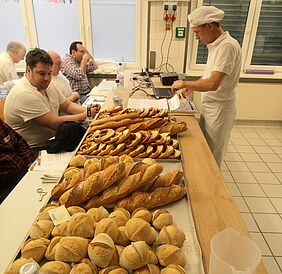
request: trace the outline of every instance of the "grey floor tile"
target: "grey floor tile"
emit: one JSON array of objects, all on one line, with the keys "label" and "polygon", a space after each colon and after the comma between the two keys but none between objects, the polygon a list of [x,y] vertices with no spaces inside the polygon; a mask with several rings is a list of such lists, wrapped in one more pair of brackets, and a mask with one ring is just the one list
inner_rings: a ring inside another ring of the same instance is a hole
[{"label": "grey floor tile", "polygon": [[274,258],[272,257],[262,257],[263,262],[267,270],[268,274],[280,274],[282,273],[279,268]]},{"label": "grey floor tile", "polygon": [[226,162],[226,164],[228,167],[228,168],[231,172],[234,171],[241,171],[246,172],[244,171],[249,171],[249,169],[245,163],[243,162]]},{"label": "grey floor tile", "polygon": [[273,163],[277,162],[278,163],[282,163],[282,160],[280,158],[277,154],[271,153],[272,154],[268,153],[270,154],[260,154],[261,160],[262,158],[264,162],[269,163]]},{"label": "grey floor tile", "polygon": [[253,216],[261,231],[264,232],[273,232],[282,233],[282,220],[279,214],[253,214]]},{"label": "grey floor tile", "polygon": [[238,152],[226,152],[224,158],[225,161],[243,161],[243,160]]},{"label": "grey floor tile", "polygon": [[272,172],[282,172],[282,162],[280,163],[267,163],[268,167],[270,168]]},{"label": "grey floor tile", "polygon": [[237,206],[240,212],[249,212],[248,206],[247,205],[242,197],[233,197],[233,199]]},{"label": "grey floor tile", "polygon": [[[258,154],[254,153],[240,153],[240,154],[242,158],[245,162],[263,162],[263,160]],[[269,154],[264,154],[267,155],[271,155]]]},{"label": "grey floor tile", "polygon": [[271,172],[271,171],[267,164],[263,163],[256,163],[248,162],[246,163],[248,167],[251,170],[249,171],[256,172]]}]

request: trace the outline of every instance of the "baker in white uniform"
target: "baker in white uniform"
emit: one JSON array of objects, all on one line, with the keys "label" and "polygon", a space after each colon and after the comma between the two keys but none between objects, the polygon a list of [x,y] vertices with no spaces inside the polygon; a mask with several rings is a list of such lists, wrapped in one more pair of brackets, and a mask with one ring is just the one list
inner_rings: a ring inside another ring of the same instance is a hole
[{"label": "baker in white uniform", "polygon": [[222,28],[219,23],[224,18],[224,11],[212,6],[203,6],[194,10],[188,17],[192,31],[194,32],[196,38],[206,45],[208,49],[208,58],[204,73],[201,79],[193,81],[176,81],[171,87],[176,90],[185,98],[193,91],[197,91],[202,92],[201,99],[203,107],[200,119],[200,126],[217,163],[220,166],[227,148],[228,142],[233,125],[236,113],[236,100],[235,89],[239,80],[241,65],[241,49],[239,43],[226,32]]}]

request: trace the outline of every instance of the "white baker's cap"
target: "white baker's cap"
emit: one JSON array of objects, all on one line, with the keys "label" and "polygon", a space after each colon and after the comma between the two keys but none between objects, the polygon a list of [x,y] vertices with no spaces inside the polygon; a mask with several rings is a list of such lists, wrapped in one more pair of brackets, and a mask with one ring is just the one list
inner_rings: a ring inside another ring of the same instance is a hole
[{"label": "white baker's cap", "polygon": [[188,15],[188,19],[190,24],[190,27],[194,27],[213,22],[218,22],[222,20],[224,16],[224,11],[221,10],[213,6],[202,6],[194,10]]}]

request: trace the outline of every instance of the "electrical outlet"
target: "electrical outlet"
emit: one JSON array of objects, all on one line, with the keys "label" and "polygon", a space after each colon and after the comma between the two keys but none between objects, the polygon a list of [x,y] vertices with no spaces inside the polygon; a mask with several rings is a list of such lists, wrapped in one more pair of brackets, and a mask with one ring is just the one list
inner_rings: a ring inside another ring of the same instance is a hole
[{"label": "electrical outlet", "polygon": [[185,38],[186,34],[186,27],[176,27],[176,38]]}]

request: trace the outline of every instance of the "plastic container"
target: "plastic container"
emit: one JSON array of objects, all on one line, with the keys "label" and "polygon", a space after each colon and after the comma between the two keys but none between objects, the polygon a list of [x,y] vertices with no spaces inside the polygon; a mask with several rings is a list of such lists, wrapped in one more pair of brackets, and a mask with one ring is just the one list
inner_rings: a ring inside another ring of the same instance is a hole
[{"label": "plastic container", "polygon": [[121,85],[120,84],[119,80],[117,78],[116,83],[116,85],[114,86],[112,90],[113,94],[113,104],[116,106],[122,106],[123,104],[123,93],[122,95],[123,90]]},{"label": "plastic container", "polygon": [[261,259],[261,253],[258,247],[252,240],[245,236],[241,235],[236,231],[230,228],[227,228],[213,236],[211,243],[211,250],[209,270],[209,274],[250,274],[254,273]]}]

